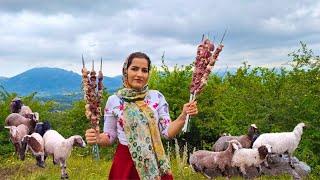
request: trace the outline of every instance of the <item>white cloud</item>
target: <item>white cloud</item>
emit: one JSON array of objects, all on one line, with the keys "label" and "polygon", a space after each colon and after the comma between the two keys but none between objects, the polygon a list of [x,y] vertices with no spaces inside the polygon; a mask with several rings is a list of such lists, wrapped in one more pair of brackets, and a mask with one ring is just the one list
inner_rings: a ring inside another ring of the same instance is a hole
[{"label": "white cloud", "polygon": [[320,6],[320,2],[311,1],[295,2],[285,0],[280,2],[275,0],[265,1],[208,1],[204,0],[196,1],[184,1],[180,0],[168,1],[98,1],[94,3],[87,1],[76,1],[72,0],[64,2],[31,0],[27,3],[15,0],[3,2],[0,8],[0,46],[0,76],[12,76],[34,67],[44,66],[64,68],[70,70],[79,71],[81,67],[81,53],[88,59],[98,59],[102,57],[107,67],[105,74],[113,76],[120,73],[123,60],[133,51],[144,51],[150,56],[156,66],[161,64],[160,57],[165,50],[166,61],[171,67],[175,64],[190,64],[194,58],[197,46],[203,33],[210,33],[211,38],[215,37],[216,42],[220,39],[224,29],[228,28],[228,33],[224,41],[225,47],[216,66],[221,67],[239,66],[244,60],[248,60],[250,64],[262,66],[269,65],[278,65],[287,60],[287,53],[297,49],[300,41],[306,42],[310,48],[320,48],[316,44],[320,39],[320,14],[318,10]]}]

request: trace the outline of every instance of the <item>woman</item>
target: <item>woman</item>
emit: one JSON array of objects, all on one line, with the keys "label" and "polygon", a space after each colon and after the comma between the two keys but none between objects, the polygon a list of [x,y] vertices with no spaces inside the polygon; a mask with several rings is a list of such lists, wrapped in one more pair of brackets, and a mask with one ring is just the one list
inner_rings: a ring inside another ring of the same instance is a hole
[{"label": "woman", "polygon": [[95,144],[96,142],[100,145],[105,146],[112,144],[116,138],[119,140],[118,146],[115,154],[110,172],[109,179],[173,179],[170,169],[169,162],[165,154],[164,148],[161,139],[160,134],[166,138],[173,138],[180,132],[184,124],[187,114],[195,116],[198,112],[195,101],[184,104],[181,115],[175,121],[171,122],[168,109],[168,105],[164,97],[159,91],[153,90],[149,90],[147,85],[148,81],[151,62],[149,58],[146,54],[139,52],[135,52],[130,55],[125,62],[123,68],[123,88],[119,90],[116,94],[109,97],[104,111],[104,131],[96,139],[96,133],[94,129],[88,129],[85,134],[88,144]]}]

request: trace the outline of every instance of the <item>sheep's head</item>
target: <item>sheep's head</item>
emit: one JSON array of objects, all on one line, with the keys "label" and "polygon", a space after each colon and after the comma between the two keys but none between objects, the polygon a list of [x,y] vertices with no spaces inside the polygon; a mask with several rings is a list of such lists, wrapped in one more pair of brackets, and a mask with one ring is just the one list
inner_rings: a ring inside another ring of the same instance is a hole
[{"label": "sheep's head", "polygon": [[20,98],[14,98],[11,102],[10,107],[11,113],[19,113],[20,111],[22,106],[22,102]]},{"label": "sheep's head", "polygon": [[296,135],[301,136],[303,132],[303,128],[306,127],[305,123],[302,122],[300,123],[295,127],[293,131]]},{"label": "sheep's head", "polygon": [[261,160],[264,160],[267,156],[269,154],[272,152],[272,147],[270,145],[266,144],[261,146],[258,148],[258,150],[259,156]]},{"label": "sheep's head", "polygon": [[82,137],[78,135],[75,135],[74,138],[73,146],[84,147],[86,146],[86,144]]},{"label": "sheep's head", "polygon": [[29,119],[37,123],[38,121],[39,123],[39,113],[38,112],[34,112],[34,113],[25,114],[24,117]]},{"label": "sheep's head", "polygon": [[298,126],[302,128],[305,128],[306,127],[305,123],[302,122],[297,125]]},{"label": "sheep's head", "polygon": [[259,135],[259,130],[255,124],[251,124],[248,130],[248,136],[252,138],[250,139],[256,139]]},{"label": "sheep's head", "polygon": [[12,142],[17,142],[18,140],[18,128],[15,126],[5,126],[6,129],[9,129],[10,134],[10,138]]},{"label": "sheep's head", "polygon": [[51,126],[49,122],[47,121],[43,122],[40,122],[36,124],[35,128],[35,132],[40,134],[42,137],[46,131],[51,129]]},{"label": "sheep's head", "polygon": [[228,140],[229,146],[231,145],[233,150],[237,150],[242,148],[242,146],[238,140],[230,140],[229,142]]}]

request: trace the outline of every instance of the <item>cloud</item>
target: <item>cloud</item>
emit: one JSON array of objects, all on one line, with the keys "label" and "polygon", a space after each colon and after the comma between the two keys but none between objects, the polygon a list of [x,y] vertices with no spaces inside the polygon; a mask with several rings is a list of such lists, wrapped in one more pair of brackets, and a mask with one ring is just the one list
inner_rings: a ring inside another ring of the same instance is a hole
[{"label": "cloud", "polygon": [[[143,51],[150,55],[154,65],[161,64],[160,58],[165,50],[166,61],[168,65],[172,66],[176,64],[190,64],[195,59],[196,47],[200,40],[203,33],[208,34],[215,42],[219,42],[224,31],[227,27],[228,32],[224,41],[225,47],[216,66],[221,67],[239,66],[244,60],[248,60],[251,65],[277,65],[288,60],[287,53],[299,48],[299,41],[305,41],[310,48],[318,48],[320,23],[319,2],[312,1],[294,2],[286,0],[280,2],[275,0],[267,1],[211,1],[207,0],[193,1],[176,0],[172,1],[151,1],[147,0],[135,1],[78,1],[72,0],[63,2],[59,1],[48,1],[31,0],[27,2],[14,0],[1,1],[0,12],[0,28],[0,76],[13,76],[29,68],[43,66],[53,66],[78,71],[82,54],[88,59],[98,59],[102,57],[107,66],[105,74],[110,75],[120,74],[123,60],[133,51]],[[18,69],[17,65],[24,65]],[[108,70],[109,66],[113,70]],[[113,69],[121,68],[117,71]]]}]

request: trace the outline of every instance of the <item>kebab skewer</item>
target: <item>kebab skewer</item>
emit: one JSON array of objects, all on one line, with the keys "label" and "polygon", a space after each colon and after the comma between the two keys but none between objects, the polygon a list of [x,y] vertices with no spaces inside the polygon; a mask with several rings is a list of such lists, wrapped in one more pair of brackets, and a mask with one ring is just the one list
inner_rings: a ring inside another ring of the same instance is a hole
[{"label": "kebab skewer", "polygon": [[[99,126],[99,122],[101,115],[101,109],[100,104],[102,96],[103,86],[102,82],[103,78],[102,69],[102,60],[101,58],[100,70],[98,74],[98,88],[97,85],[97,78],[96,73],[94,69],[94,60],[92,63],[92,68],[91,72],[86,69],[83,57],[82,58],[83,67],[82,70],[82,82],[84,94],[84,98],[86,103],[85,108],[85,113],[86,117],[90,120],[91,128],[95,129],[97,138],[100,138],[99,137],[99,133],[100,131]],[[93,154],[94,158],[98,160],[100,158],[98,144],[94,144],[96,145],[93,145]]]},{"label": "kebab skewer", "polygon": [[[189,102],[190,102],[195,99],[197,94],[201,93],[205,85],[207,84],[208,78],[212,70],[212,69],[216,62],[220,53],[224,47],[222,43],[226,33],[226,31],[225,31],[221,40],[217,48],[214,51],[214,45],[207,37],[205,40],[203,35],[202,39],[202,43],[198,46],[197,50],[197,54],[195,62],[195,68],[193,72],[192,83],[191,81],[190,90],[190,97]],[[189,131],[189,123],[190,117],[188,114],[183,128],[182,131],[185,132]]]}]

